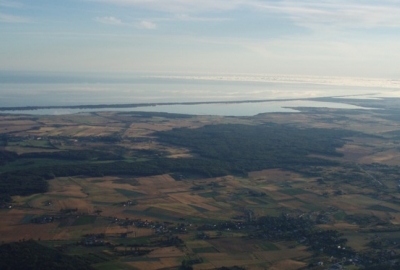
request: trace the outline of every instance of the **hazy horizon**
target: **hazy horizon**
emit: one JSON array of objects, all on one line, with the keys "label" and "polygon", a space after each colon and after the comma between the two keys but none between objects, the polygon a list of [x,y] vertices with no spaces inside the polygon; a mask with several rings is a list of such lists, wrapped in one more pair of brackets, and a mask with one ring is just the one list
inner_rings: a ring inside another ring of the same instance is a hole
[{"label": "hazy horizon", "polygon": [[[264,100],[302,99],[334,96],[338,97],[342,96],[363,98],[400,97],[400,81],[390,79],[306,76],[262,75],[253,74],[231,75],[183,75],[134,73],[130,74],[72,73],[20,72],[0,72],[0,107],[53,106],[65,106],[115,104],[197,102]],[[189,107],[184,112],[193,111],[206,112],[210,107],[204,105],[202,111],[197,107]],[[254,104],[250,105],[232,105],[231,111],[236,108],[248,106],[251,111]],[[261,104],[255,111],[263,111]],[[223,106],[225,110],[229,106]]]},{"label": "hazy horizon", "polygon": [[400,42],[400,4],[392,0],[374,1],[345,1],[341,0],[327,1],[306,0],[302,1],[278,0],[265,1],[257,0],[193,0],[189,1],[173,0],[74,0],[56,1],[0,0],[0,33],[2,37],[0,44],[0,69],[4,72],[15,71],[74,73],[107,73],[111,74],[152,73],[181,75],[196,74],[278,74],[286,76],[323,76],[400,79],[399,69],[400,55],[398,50]]}]

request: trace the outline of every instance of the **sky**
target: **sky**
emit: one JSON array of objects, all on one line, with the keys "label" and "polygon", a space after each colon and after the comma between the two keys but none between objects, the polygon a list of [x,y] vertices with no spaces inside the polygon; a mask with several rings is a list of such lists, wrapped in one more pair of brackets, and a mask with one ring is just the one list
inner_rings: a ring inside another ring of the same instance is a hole
[{"label": "sky", "polygon": [[182,75],[187,74],[276,74],[305,76],[334,76],[400,79],[400,1],[394,0],[220,0],[0,0],[0,71],[69,72],[133,73],[140,72]]}]

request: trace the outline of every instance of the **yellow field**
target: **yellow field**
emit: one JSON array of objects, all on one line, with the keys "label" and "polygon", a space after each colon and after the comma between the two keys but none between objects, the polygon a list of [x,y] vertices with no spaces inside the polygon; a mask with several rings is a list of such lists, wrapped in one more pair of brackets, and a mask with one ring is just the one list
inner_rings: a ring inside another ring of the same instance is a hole
[{"label": "yellow field", "polygon": [[43,127],[38,130],[33,130],[29,132],[31,135],[38,136],[64,136],[73,137],[106,136],[112,135],[117,132],[121,131],[122,127],[106,126],[89,126],[80,125],[76,126],[72,126],[52,127]]},{"label": "yellow field", "polygon": [[88,196],[87,194],[83,192],[81,186],[77,185],[76,182],[74,182],[72,178],[59,178],[51,181],[49,181],[49,192],[47,192],[48,195],[74,197],[84,198]]},{"label": "yellow field", "polygon": [[279,270],[283,269],[288,270],[292,270],[301,269],[307,266],[307,264],[306,263],[292,260],[284,260],[276,263],[273,263],[269,269],[272,270]]},{"label": "yellow field", "polygon": [[266,170],[251,172],[249,173],[249,177],[252,179],[260,181],[265,181],[265,183],[272,183],[270,184],[277,183],[282,183],[283,181],[287,181],[302,177],[298,174],[292,172],[284,171],[283,171],[279,169],[268,169],[270,170]]},{"label": "yellow field", "polygon": [[33,209],[22,210],[16,209],[11,210],[3,210],[0,212],[2,216],[0,220],[0,230],[1,240],[6,242],[33,239],[51,240],[54,238],[56,230],[58,224],[33,225],[29,223],[29,218],[27,224],[21,224],[27,214],[34,215],[43,213],[42,211]]},{"label": "yellow field", "polygon": [[24,132],[20,134],[25,134],[26,136],[26,131],[30,131],[32,128],[36,127],[36,125],[33,121],[33,123],[29,122],[25,123],[14,123],[10,122],[6,123],[5,122],[1,122],[0,125],[0,134],[13,133],[20,132]]},{"label": "yellow field", "polygon": [[138,269],[145,269],[154,270],[161,269],[176,268],[180,266],[181,262],[175,258],[161,258],[160,260],[156,261],[150,261],[132,262],[128,262],[127,264]]}]

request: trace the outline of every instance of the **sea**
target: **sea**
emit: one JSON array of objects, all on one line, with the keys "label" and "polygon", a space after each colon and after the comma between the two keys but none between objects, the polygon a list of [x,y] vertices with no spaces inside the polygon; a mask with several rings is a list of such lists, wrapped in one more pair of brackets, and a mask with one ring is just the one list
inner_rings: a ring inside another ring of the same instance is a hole
[{"label": "sea", "polygon": [[[47,74],[7,72],[0,72],[0,107],[53,106],[71,106],[82,105],[163,103],[188,102],[222,102],[208,104],[186,105],[161,105],[130,108],[82,109],[60,108],[29,110],[19,111],[7,110],[0,113],[54,115],[78,113],[96,111],[136,111],[176,113],[200,115],[247,116],[270,112],[297,112],[296,107],[317,107],[355,109],[367,109],[342,102],[338,103],[307,100],[312,98],[323,97],[355,98],[360,99],[369,98],[400,97],[400,84],[397,80],[381,79],[354,79],[344,78],[287,76],[243,75],[188,75],[142,74],[118,75],[114,76],[98,74],[83,75],[79,74]],[[261,101],[259,102],[231,103],[222,103],[226,101],[251,101]]]}]

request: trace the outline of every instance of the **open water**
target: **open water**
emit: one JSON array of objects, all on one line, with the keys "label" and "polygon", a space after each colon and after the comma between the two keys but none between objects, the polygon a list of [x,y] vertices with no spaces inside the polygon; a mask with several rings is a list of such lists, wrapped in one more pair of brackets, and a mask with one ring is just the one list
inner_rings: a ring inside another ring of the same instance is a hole
[{"label": "open water", "polygon": [[178,105],[169,105],[133,108],[93,109],[52,109],[25,111],[6,111],[2,113],[45,114],[65,114],[94,111],[143,111],[209,115],[221,115],[248,116],[268,112],[294,112],[296,107],[318,107],[360,109],[359,107],[342,103],[331,103],[302,100],[280,101],[286,99],[299,99],[334,96],[346,96],[353,95],[359,98],[366,98],[386,96],[393,96],[399,89],[385,87],[343,86],[302,82],[270,82],[186,79],[174,78],[155,78],[138,76],[127,79],[112,79],[73,77],[50,77],[20,76],[0,74],[0,107],[31,106],[64,106],[110,104],[189,102],[224,101],[257,100],[272,100],[267,102],[222,104]]}]

